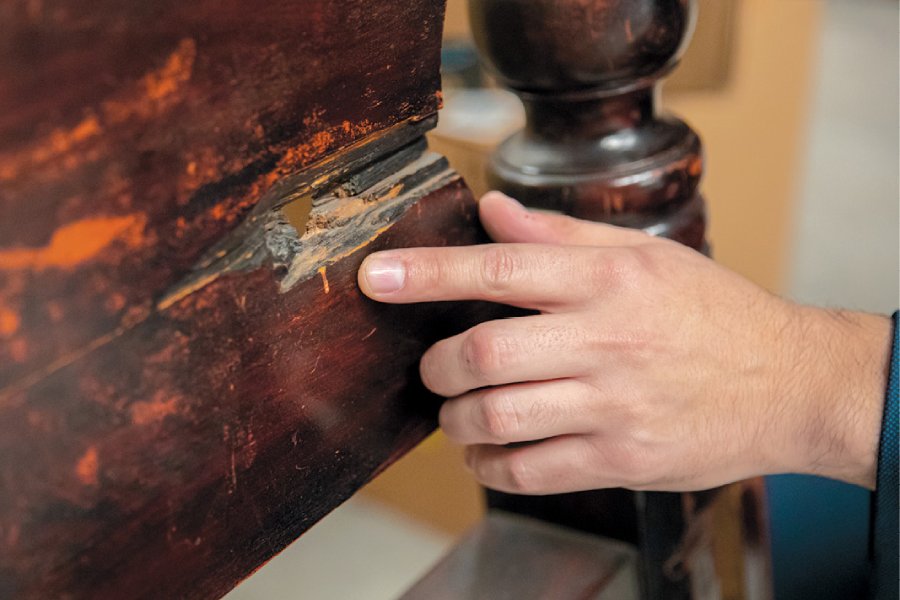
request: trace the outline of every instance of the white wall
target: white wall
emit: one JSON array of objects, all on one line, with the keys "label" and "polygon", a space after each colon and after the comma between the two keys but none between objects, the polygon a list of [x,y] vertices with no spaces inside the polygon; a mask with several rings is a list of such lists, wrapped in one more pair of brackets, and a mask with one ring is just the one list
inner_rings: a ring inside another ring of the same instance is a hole
[{"label": "white wall", "polygon": [[898,205],[900,201],[898,141],[900,122],[898,103],[898,3],[894,0],[829,0],[826,5],[814,102],[812,106],[808,153],[795,222],[796,227],[787,288],[791,297],[804,302],[888,313],[898,309],[899,247]]}]

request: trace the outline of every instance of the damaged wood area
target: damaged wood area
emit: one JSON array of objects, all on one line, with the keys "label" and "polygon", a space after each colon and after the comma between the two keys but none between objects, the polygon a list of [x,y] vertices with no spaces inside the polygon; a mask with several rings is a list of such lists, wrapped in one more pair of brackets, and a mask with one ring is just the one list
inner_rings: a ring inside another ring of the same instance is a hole
[{"label": "damaged wood area", "polygon": [[[40,3],[14,2],[0,4],[0,239],[0,389],[54,366],[118,327],[144,318],[158,299],[190,274],[207,251],[254,215],[262,215],[295,181],[340,154],[351,169],[411,142],[430,126],[440,104],[440,48],[443,0],[370,1],[288,0],[250,7],[240,2],[160,0],[151,6],[136,0],[97,1],[49,0]],[[377,140],[398,145],[350,158],[346,150]]]},{"label": "damaged wood area", "polygon": [[444,0],[283,0],[255,5],[207,0],[112,1],[0,2],[0,353],[0,598],[208,598],[221,596],[431,432],[438,403],[419,384],[417,361],[430,343],[462,330],[497,309],[477,305],[379,306],[363,297],[356,284],[356,269],[371,251],[398,246],[468,244],[483,242],[472,197],[460,179],[422,141],[440,109],[440,53]]},{"label": "damaged wood area", "polygon": [[0,598],[219,598],[433,430],[438,403],[419,383],[417,362],[429,344],[489,316],[494,308],[478,305],[380,306],[361,296],[356,269],[371,251],[398,246],[470,244],[483,241],[473,199],[461,180],[422,141],[440,109],[440,53],[444,0],[286,0],[255,5],[219,0],[102,1],[49,0],[0,4],[0,319]]},{"label": "damaged wood area", "polygon": [[[442,157],[429,153],[420,139],[351,171],[353,149],[287,187],[223,240],[141,320],[116,331],[115,335],[18,390],[6,388],[0,403],[0,595],[22,597],[212,597],[230,589],[433,430],[438,401],[423,389],[417,375],[418,358],[431,342],[464,329],[496,309],[481,305],[378,306],[358,291],[355,272],[368,252],[396,246],[466,244],[482,242],[473,198]],[[291,207],[309,200],[306,223],[290,222]],[[361,147],[358,156],[372,156],[371,148]]]},{"label": "damaged wood area", "polygon": [[[211,249],[192,273],[158,302],[158,308],[164,309],[203,286],[229,273],[241,272],[268,265],[283,276],[279,289],[284,293],[374,240],[414,203],[429,193],[450,184],[459,178],[442,156],[428,152],[425,139],[419,139],[348,176],[335,187],[334,180],[342,176],[341,172],[329,171],[330,164],[306,174],[290,191],[276,190],[284,195],[273,202],[262,202],[248,221]],[[354,150],[361,156],[372,155],[372,143]],[[337,161],[346,170],[347,161]],[[277,208],[266,209],[271,204]]]}]

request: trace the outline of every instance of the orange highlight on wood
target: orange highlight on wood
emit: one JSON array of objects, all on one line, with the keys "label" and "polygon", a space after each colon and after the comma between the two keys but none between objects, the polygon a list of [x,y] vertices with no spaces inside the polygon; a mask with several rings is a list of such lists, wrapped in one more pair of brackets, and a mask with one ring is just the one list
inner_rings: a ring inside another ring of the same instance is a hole
[{"label": "orange highlight on wood", "polygon": [[148,73],[142,80],[149,100],[158,100],[176,92],[181,84],[189,80],[192,74],[193,66],[196,55],[196,43],[190,38],[181,40],[178,47],[168,58],[166,63],[159,71]]},{"label": "orange highlight on wood", "polygon": [[7,338],[12,336],[18,331],[20,324],[20,319],[17,313],[5,307],[0,306],[0,338]]},{"label": "orange highlight on wood", "polygon": [[691,161],[688,167],[689,174],[694,177],[698,177],[702,174],[703,170],[703,162],[702,158],[696,158]]},{"label": "orange highlight on wood", "polygon": [[289,173],[295,169],[300,168],[323,157],[330,151],[352,140],[366,136],[374,130],[374,125],[366,119],[356,124],[345,120],[339,125],[328,127],[321,119],[324,112],[320,110],[303,119],[304,125],[311,130],[306,143],[287,149],[279,163],[277,171],[284,174]]},{"label": "orange highlight on wood", "polygon": [[177,413],[178,403],[178,399],[174,397],[166,399],[155,399],[150,401],[138,402],[134,403],[131,407],[131,413],[132,423],[136,425],[145,425],[162,420],[166,417]]},{"label": "orange highlight on wood", "polygon": [[90,446],[77,462],[76,467],[76,474],[80,482],[85,485],[98,485],[99,462],[99,458],[97,450],[95,446]]},{"label": "orange highlight on wood", "polygon": [[96,137],[111,126],[120,124],[134,117],[148,118],[170,105],[184,84],[190,80],[197,52],[196,43],[193,39],[187,38],[181,40],[175,50],[168,56],[164,65],[158,69],[146,73],[141,79],[123,87],[121,92],[106,100],[89,115],[72,128],[57,128],[46,137],[37,140],[30,150],[23,153],[0,156],[0,180],[12,180],[24,169],[56,159],[56,166],[63,166],[67,170],[80,165],[84,159],[84,152],[74,153],[80,150],[77,146]]},{"label": "orange highlight on wood", "polygon": [[130,246],[134,247],[140,245],[145,221],[143,215],[135,214],[121,217],[102,217],[85,219],[62,226],[54,232],[48,245],[41,248],[20,248],[0,249],[0,270],[42,270],[52,268],[69,269],[94,258],[115,240],[122,239]]},{"label": "orange highlight on wood", "polygon": [[101,128],[99,122],[95,116],[89,116],[83,120],[70,131],[60,130],[56,130],[51,135],[49,147],[46,156],[42,154],[38,148],[34,156],[35,160],[41,161],[55,155],[64,153],[68,151],[76,144],[84,141],[101,133]]},{"label": "orange highlight on wood", "polygon": [[330,285],[327,276],[327,267],[323,266],[318,269],[318,272],[322,278],[323,284],[324,294],[330,294]]},{"label": "orange highlight on wood", "polygon": [[16,155],[9,157],[0,156],[0,180],[11,180],[17,175],[23,166],[32,163],[42,163],[72,150],[77,145],[102,133],[102,127],[97,117],[92,115],[85,118],[72,128],[67,130],[62,128],[55,129],[48,137],[43,140],[26,156]]}]

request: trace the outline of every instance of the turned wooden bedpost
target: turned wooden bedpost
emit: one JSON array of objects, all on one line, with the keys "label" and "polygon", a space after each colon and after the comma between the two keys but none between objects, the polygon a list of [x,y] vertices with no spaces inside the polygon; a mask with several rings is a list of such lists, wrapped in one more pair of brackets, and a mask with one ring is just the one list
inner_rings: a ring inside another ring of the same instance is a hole
[{"label": "turned wooden bedpost", "polygon": [[[696,0],[469,0],[474,36],[483,58],[500,82],[521,97],[527,113],[527,126],[500,146],[490,160],[488,183],[533,207],[556,210],[582,218],[642,229],[705,252],[705,205],[699,190],[703,169],[701,140],[683,121],[658,111],[658,89],[663,78],[675,68],[692,34],[696,13]],[[703,494],[646,494],[616,490],[531,499],[489,492],[490,506],[525,513],[637,544],[641,553],[644,598],[768,598],[769,576],[762,485],[758,480]]]},{"label": "turned wooden bedpost", "polygon": [[646,229],[700,249],[705,227],[703,201],[698,192],[702,171],[701,139],[681,120],[657,113],[657,90],[662,78],[675,67],[694,27],[695,4],[686,0],[619,0],[601,3],[578,0],[470,0],[474,36],[486,62],[502,83],[520,95],[527,112],[527,128],[503,143],[491,159],[489,183],[532,206],[558,210],[578,217]]}]

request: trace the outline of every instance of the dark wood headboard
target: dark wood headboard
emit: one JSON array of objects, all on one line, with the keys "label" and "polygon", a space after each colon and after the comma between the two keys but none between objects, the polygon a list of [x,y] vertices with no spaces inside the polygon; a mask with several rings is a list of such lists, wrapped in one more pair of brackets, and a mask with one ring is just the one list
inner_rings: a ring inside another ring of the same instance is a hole
[{"label": "dark wood headboard", "polygon": [[418,383],[417,360],[430,342],[460,330],[483,309],[442,305],[402,309],[375,306],[356,289],[356,269],[366,253],[387,246],[460,244],[480,242],[472,196],[442,158],[426,151],[422,135],[434,125],[441,102],[439,71],[443,0],[286,0],[256,4],[200,1],[49,0],[0,4],[0,598],[216,597],[230,589],[433,430],[437,404]]}]

